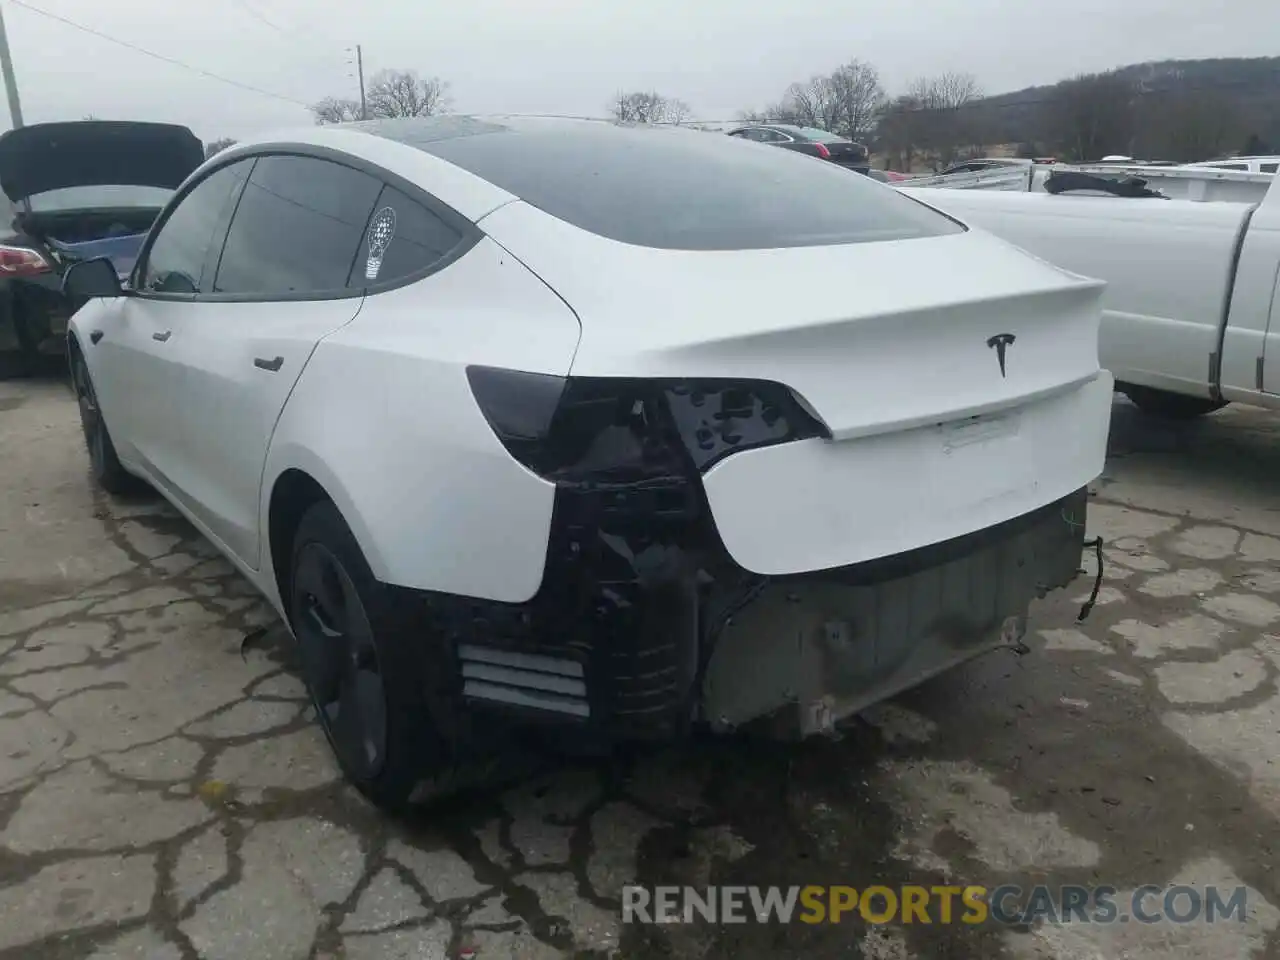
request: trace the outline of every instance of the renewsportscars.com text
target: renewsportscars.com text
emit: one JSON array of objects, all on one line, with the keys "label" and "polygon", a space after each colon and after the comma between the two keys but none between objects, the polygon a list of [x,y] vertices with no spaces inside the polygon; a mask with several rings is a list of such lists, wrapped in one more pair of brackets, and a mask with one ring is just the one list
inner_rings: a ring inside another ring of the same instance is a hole
[{"label": "renewsportscars.com text", "polygon": [[1246,920],[1246,888],[1197,887],[1186,885],[1163,886],[1152,884],[1123,893],[1114,887],[1065,885],[1059,887],[979,886],[871,886],[860,890],[850,886],[795,886],[789,887],[725,886],[701,888],[674,886],[624,886],[621,902],[624,923],[793,923],[823,924],[856,918],[872,924],[985,924],[1021,925],[1035,923],[1210,923]]}]

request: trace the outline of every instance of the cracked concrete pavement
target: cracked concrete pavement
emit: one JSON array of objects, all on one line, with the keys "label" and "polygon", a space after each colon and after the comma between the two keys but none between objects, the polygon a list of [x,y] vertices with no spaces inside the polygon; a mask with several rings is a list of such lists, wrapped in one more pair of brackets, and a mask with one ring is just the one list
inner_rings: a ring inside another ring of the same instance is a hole
[{"label": "cracked concrete pavement", "polygon": [[[1280,688],[1280,430],[1265,412],[1234,407],[1188,427],[1153,423],[1118,401],[1110,462],[1091,505],[1090,532],[1106,537],[1107,584],[1089,621],[1073,623],[1087,581],[1035,607],[1029,656],[999,651],[860,718],[839,737],[789,747],[723,739],[638,755],[606,768],[560,762],[507,789],[401,824],[380,817],[339,779],[291,667],[289,644],[266,606],[184,521],[159,502],[116,503],[90,489],[72,396],[59,383],[0,385],[0,960],[225,960],[630,957],[1093,958],[1280,957]],[[831,925],[622,926],[618,890],[633,879],[647,884],[1104,883],[1123,889],[1172,881],[1248,887],[1247,920],[1217,925],[983,927]],[[244,634],[267,625],[266,639],[242,652]]]}]

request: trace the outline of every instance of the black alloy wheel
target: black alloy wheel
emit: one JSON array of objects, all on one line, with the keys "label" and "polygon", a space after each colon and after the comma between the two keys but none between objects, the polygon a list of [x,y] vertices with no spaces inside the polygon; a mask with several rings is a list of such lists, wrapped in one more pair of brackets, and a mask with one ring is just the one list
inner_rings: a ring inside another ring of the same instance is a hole
[{"label": "black alloy wheel", "polygon": [[377,779],[384,768],[387,754],[387,700],[381,666],[370,618],[352,579],[340,559],[323,543],[313,540],[301,545],[294,562],[292,605],[303,673],[321,724],[343,770],[359,784]]},{"label": "black alloy wheel", "polygon": [[102,412],[85,359],[78,347],[73,344],[68,352],[72,384],[76,396],[83,434],[89,456],[92,476],[96,484],[110,494],[129,494],[144,491],[145,484],[126,471],[119,460]]},{"label": "black alloy wheel", "polygon": [[99,473],[104,459],[105,448],[102,419],[95,392],[82,355],[78,351],[73,354],[71,366],[72,381],[77,400],[82,429],[90,459],[95,475]]}]

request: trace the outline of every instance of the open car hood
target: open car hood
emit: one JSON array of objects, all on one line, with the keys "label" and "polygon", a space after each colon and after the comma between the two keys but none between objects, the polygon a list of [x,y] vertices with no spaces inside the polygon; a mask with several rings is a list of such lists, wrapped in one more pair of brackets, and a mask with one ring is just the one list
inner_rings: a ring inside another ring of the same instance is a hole
[{"label": "open car hood", "polygon": [[186,126],[144,122],[116,121],[75,121],[31,125],[0,134],[0,187],[13,203],[55,189],[84,186],[128,185],[175,189],[204,159],[203,143]]}]

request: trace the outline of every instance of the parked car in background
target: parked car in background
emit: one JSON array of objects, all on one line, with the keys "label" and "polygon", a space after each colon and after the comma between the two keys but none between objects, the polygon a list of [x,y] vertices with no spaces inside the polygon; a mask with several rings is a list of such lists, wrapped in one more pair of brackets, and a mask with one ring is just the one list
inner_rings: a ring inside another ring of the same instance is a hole
[{"label": "parked car in background", "polygon": [[869,153],[866,147],[847,138],[817,128],[796,126],[784,124],[751,124],[728,131],[728,136],[764,143],[827,160],[864,174],[870,169]]},{"label": "parked car in background", "polygon": [[1033,161],[1017,158],[976,158],[949,166],[933,176],[947,176],[965,173],[973,173],[997,169],[1024,167],[1031,165]]},{"label": "parked car in background", "polygon": [[1009,157],[995,157],[993,158],[975,158],[949,166],[934,176],[947,176],[957,174],[977,173],[995,170],[1024,168],[1029,167],[1051,166],[1058,163],[1057,159],[1052,157],[1039,157],[1032,159]]},{"label": "parked car in background", "polygon": [[[1255,200],[1191,200],[1156,196],[1100,197],[1048,193],[913,188],[910,194],[1064,268],[1107,281],[1100,341],[1101,362],[1116,377],[1117,387],[1148,414],[1185,420],[1212,412],[1233,401],[1280,410],[1280,180],[1256,175],[1266,190]],[[1239,178],[1249,175],[1232,171],[1221,176]],[[1170,173],[1188,176],[1185,168]]]},{"label": "parked car in background", "polygon": [[894,171],[871,168],[867,171],[867,175],[880,182],[891,183],[896,183],[911,179],[909,175]]},{"label": "parked car in background", "polygon": [[139,122],[79,121],[38,124],[11,130],[0,136],[0,186],[10,203],[9,231],[0,231],[0,331],[7,327],[26,367],[32,365],[42,353],[63,354],[67,320],[78,304],[67,302],[60,288],[66,266],[81,260],[108,255],[122,275],[129,272],[147,230],[176,187],[203,161],[203,143],[185,126]]},{"label": "parked car in background", "polygon": [[272,602],[296,637],[302,674],[341,769],[370,798],[386,807],[447,792],[477,755],[475,738],[517,720],[597,743],[678,737],[697,724],[724,731],[773,715],[801,734],[830,731],[835,721],[1024,634],[1030,602],[1078,575],[1090,483],[1103,468],[1113,385],[1096,357],[1102,284],[1065,272],[871,180],[793,154],[690,130],[556,119],[449,116],[318,127],[232,147],[203,164],[153,226],[126,285],[106,259],[75,264],[65,279],[72,292],[95,297],[73,317],[68,346],[93,475],[111,492],[141,477],[160,491]]}]

